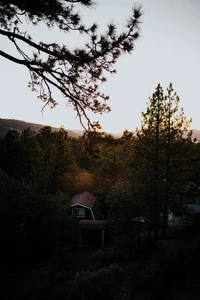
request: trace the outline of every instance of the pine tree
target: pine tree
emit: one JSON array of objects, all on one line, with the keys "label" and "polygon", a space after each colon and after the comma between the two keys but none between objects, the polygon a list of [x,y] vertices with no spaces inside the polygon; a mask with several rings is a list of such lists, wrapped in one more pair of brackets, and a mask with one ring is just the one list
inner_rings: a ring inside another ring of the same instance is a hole
[{"label": "pine tree", "polygon": [[55,178],[54,177],[55,155],[55,151],[56,133],[52,132],[52,128],[50,126],[46,126],[42,128],[41,128],[37,134],[36,137],[38,141],[43,152],[43,167],[44,179],[44,183],[46,186],[48,191],[51,192],[53,187],[55,183],[54,182]]},{"label": "pine tree", "polygon": [[[145,188],[149,190],[149,213],[150,229],[157,235],[162,222],[163,235],[165,235],[167,225],[169,202],[169,195],[173,182],[182,179],[180,174],[186,167],[186,163],[184,160],[187,147],[187,143],[190,143],[192,133],[189,129],[191,120],[186,120],[183,108],[179,109],[179,98],[173,89],[172,84],[170,84],[165,95],[159,83],[155,91],[155,92],[149,100],[148,106],[146,112],[142,114],[143,119],[141,125],[141,129],[137,131],[136,145],[134,151],[134,163],[135,171],[140,179],[144,181],[145,179]],[[162,214],[162,221],[160,217]]]},{"label": "pine tree", "polygon": [[22,175],[21,171],[22,159],[22,151],[20,141],[21,137],[19,132],[15,130],[9,130],[6,134],[3,141],[3,148],[1,160],[1,168],[5,170],[9,176],[13,177],[14,178],[18,178]]},{"label": "pine tree", "polygon": [[66,187],[69,190],[71,185],[75,184],[78,179],[78,166],[76,163],[76,157],[74,156],[70,141],[68,134],[62,126],[59,131],[56,135],[56,139],[54,151],[54,163],[55,161],[54,168],[55,174],[58,181],[58,186],[61,191],[65,191]]},{"label": "pine tree", "polygon": [[96,176],[100,183],[103,183],[104,187],[109,188],[116,184],[119,180],[124,178],[132,149],[132,133],[125,131],[121,138],[115,138],[114,136],[105,134],[102,139],[100,146],[101,152],[101,156],[98,160],[98,164],[95,170]]},{"label": "pine tree", "polygon": [[30,130],[29,126],[28,128],[22,131],[21,139],[22,155],[22,164],[21,168],[23,172],[22,178],[23,182],[29,185],[34,185],[36,189],[40,186],[44,184],[43,179],[43,152],[36,137],[36,133]]}]

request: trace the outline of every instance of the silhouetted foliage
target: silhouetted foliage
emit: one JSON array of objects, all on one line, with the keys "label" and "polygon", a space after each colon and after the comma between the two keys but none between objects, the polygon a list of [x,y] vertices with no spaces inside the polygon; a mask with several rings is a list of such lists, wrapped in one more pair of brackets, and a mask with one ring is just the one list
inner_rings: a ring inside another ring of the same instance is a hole
[{"label": "silhouetted foliage", "polygon": [[[134,8],[131,15],[127,21],[124,32],[117,34],[116,26],[112,23],[108,25],[105,33],[101,35],[98,31],[98,25],[95,23],[88,27],[83,24],[80,15],[78,11],[81,5],[89,8],[94,6],[93,0],[77,0],[79,1],[67,0],[63,1],[53,0],[45,2],[41,0],[31,1],[22,1],[16,0],[8,1],[2,0],[0,3],[0,32],[1,38],[7,37],[13,50],[16,50],[16,55],[0,50],[0,55],[5,58],[19,65],[24,66],[28,69],[31,79],[28,86],[34,91],[39,92],[39,98],[47,105],[53,107],[58,103],[51,92],[53,88],[58,89],[77,113],[81,123],[85,127],[94,128],[96,125],[91,123],[87,111],[90,110],[95,113],[109,112],[110,108],[107,104],[108,97],[98,89],[100,84],[106,81],[105,73],[116,73],[114,66],[120,56],[124,53],[131,53],[134,48],[135,41],[139,36],[139,26],[141,15],[141,8]],[[42,23],[48,28],[59,29],[60,34],[77,33],[84,35],[87,40],[82,47],[77,47],[72,49],[71,45],[52,42],[35,41],[29,32],[23,30],[23,23],[38,26]],[[87,121],[84,125],[83,118]]]}]

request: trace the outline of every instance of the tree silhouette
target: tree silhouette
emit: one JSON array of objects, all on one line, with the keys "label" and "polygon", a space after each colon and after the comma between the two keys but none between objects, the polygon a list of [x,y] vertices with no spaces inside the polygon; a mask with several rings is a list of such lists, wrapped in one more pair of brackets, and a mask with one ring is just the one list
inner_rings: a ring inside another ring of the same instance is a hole
[{"label": "tree silhouette", "polygon": [[134,151],[134,167],[138,177],[145,183],[144,189],[148,190],[149,214],[150,228],[157,234],[162,220],[162,226],[163,234],[165,237],[166,233],[169,206],[173,206],[170,202],[170,192],[174,183],[175,182],[183,180],[183,175],[188,171],[189,159],[188,151],[190,151],[191,139],[192,132],[190,129],[191,120],[186,119],[183,108],[179,107],[180,101],[178,95],[174,90],[171,82],[168,86],[166,96],[160,84],[157,86],[155,91],[149,101],[146,112],[141,113],[143,118],[141,125],[141,129],[137,131],[137,136]]},{"label": "tree silhouette", "polygon": [[[109,97],[99,91],[99,84],[106,81],[105,73],[110,73],[112,74],[116,72],[114,66],[118,58],[124,53],[129,53],[133,50],[135,41],[139,36],[139,26],[141,15],[141,7],[135,7],[132,12],[132,16],[128,20],[123,33],[117,34],[115,25],[109,24],[106,32],[103,34],[98,34],[98,25],[95,23],[88,27],[83,24],[77,9],[82,5],[89,8],[96,4],[91,0],[63,0],[65,1],[53,0],[48,1],[42,0],[31,1],[23,0],[0,0],[0,32],[1,38],[5,37],[9,38],[11,51],[7,52],[0,50],[0,55],[5,58],[19,65],[24,66],[29,70],[30,76],[29,86],[33,91],[37,91],[41,100],[47,105],[54,107],[57,103],[52,94],[52,87],[59,90],[76,112],[83,127],[89,129],[95,128],[99,124],[90,122],[87,110],[97,113],[101,113],[110,111],[110,107],[106,104]],[[70,45],[64,45],[52,42],[47,44],[43,41],[36,42],[30,34],[22,29],[23,23],[35,25],[45,24],[49,28],[58,28],[62,33],[77,32],[85,36],[88,40],[82,47],[70,49]],[[13,56],[14,50],[17,50],[17,54]]]}]

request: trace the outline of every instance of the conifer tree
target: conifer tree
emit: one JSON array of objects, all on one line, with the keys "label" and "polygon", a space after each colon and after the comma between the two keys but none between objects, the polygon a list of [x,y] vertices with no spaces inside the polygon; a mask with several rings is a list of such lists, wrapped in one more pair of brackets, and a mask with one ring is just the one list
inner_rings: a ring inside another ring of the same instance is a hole
[{"label": "conifer tree", "polygon": [[141,123],[141,129],[137,129],[137,135],[134,153],[134,161],[135,171],[138,177],[145,182],[146,190],[148,187],[149,193],[148,200],[150,229],[157,235],[157,234],[162,222],[163,236],[166,232],[169,203],[169,196],[170,190],[174,181],[181,180],[181,175],[186,167],[187,163],[185,161],[187,147],[187,143],[191,143],[191,135],[192,133],[190,129],[191,120],[186,119],[183,108],[179,108],[180,99],[174,90],[172,84],[170,84],[165,95],[160,84],[159,83],[156,89],[149,101],[146,112],[142,112],[143,119]]},{"label": "conifer tree", "polygon": [[56,135],[56,139],[54,151],[54,166],[55,174],[59,184],[58,183],[58,187],[61,191],[65,191],[66,187],[70,188],[70,184],[71,185],[76,182],[78,174],[78,166],[76,163],[76,157],[74,156],[70,141],[68,134],[62,126],[59,131]]},{"label": "conifer tree", "polygon": [[40,186],[44,184],[43,179],[43,152],[38,141],[37,140],[36,136],[36,132],[32,131],[28,126],[28,128],[22,131],[21,138],[22,159],[22,163],[21,168],[23,172],[22,178],[23,182],[29,185],[34,185],[36,189]]}]

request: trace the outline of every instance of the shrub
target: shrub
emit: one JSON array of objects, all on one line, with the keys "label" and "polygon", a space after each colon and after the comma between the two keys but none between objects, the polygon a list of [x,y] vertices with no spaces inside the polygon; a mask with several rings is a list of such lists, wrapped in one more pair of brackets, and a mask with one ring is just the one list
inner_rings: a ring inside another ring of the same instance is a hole
[{"label": "shrub", "polygon": [[94,269],[96,264],[96,269],[97,269],[103,266],[109,266],[109,265],[119,261],[125,259],[125,254],[123,251],[114,249],[106,250],[100,250],[102,249],[98,250],[92,254],[89,260],[90,264],[94,264],[90,267]]},{"label": "shrub", "polygon": [[137,292],[141,292],[150,293],[155,290],[159,289],[162,285],[162,273],[161,269],[158,264],[154,263],[148,263],[142,262],[144,263],[139,263],[135,266],[134,270],[133,279],[133,284],[135,285],[135,289]]},{"label": "shrub", "polygon": [[181,241],[169,240],[161,240],[157,242],[156,246],[156,250],[152,257],[152,260],[159,265],[163,272],[163,280],[164,285],[174,281],[172,280],[180,280],[183,278],[184,272],[184,253],[183,244],[179,242]]},{"label": "shrub", "polygon": [[64,270],[60,270],[57,274],[56,272],[55,279],[56,282],[66,281],[70,279],[71,279],[72,275],[72,273],[68,271]]},{"label": "shrub", "polygon": [[126,255],[127,258],[131,258],[134,252],[134,248],[135,244],[136,241],[132,241],[134,240],[129,236],[128,237],[118,238],[117,242],[116,240],[115,243],[115,248],[119,250],[120,251],[122,251],[127,254]]},{"label": "shrub", "polygon": [[157,242],[156,247],[156,251],[153,256],[152,258],[157,262],[163,266],[163,267],[168,265],[177,261],[177,249],[176,244],[174,241],[166,240],[161,240]]},{"label": "shrub", "polygon": [[67,299],[80,300],[80,299],[89,300],[91,299],[100,300],[103,298],[109,300],[113,284],[120,280],[122,277],[123,272],[120,266],[116,264],[112,264],[109,268],[102,268],[98,270],[91,272],[84,272],[77,274],[73,281],[72,280],[72,285],[68,295]]}]

